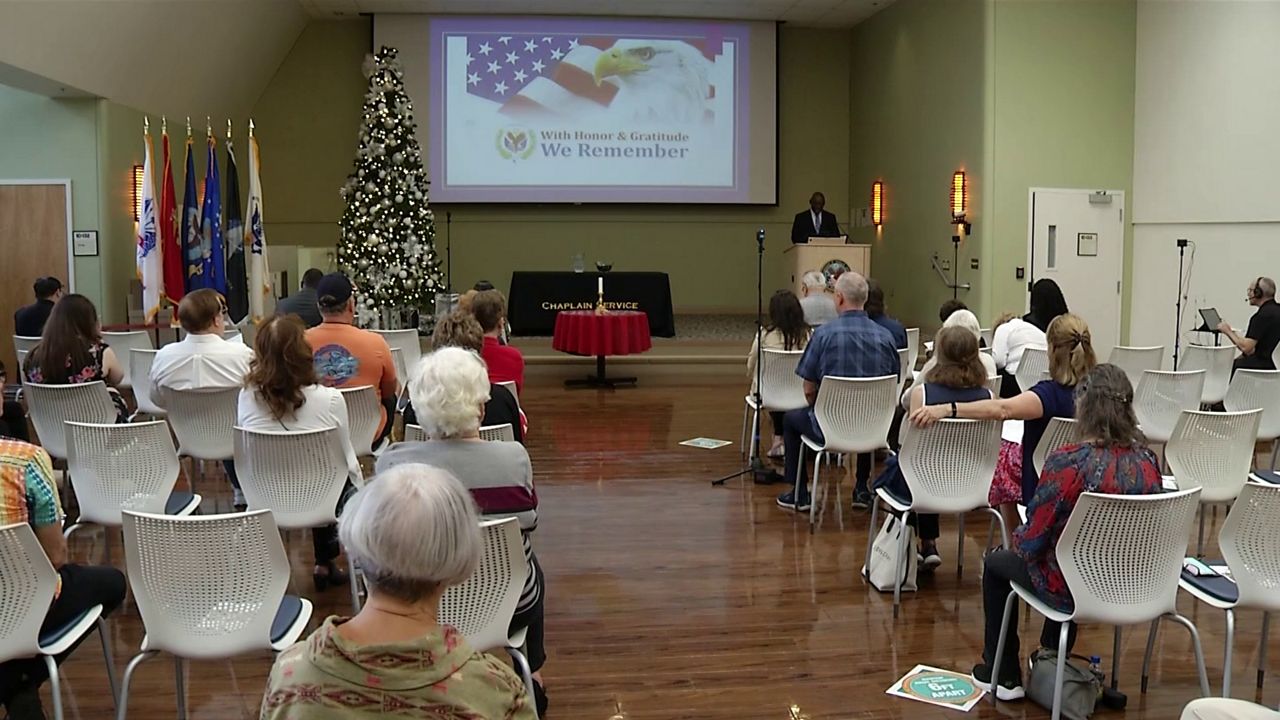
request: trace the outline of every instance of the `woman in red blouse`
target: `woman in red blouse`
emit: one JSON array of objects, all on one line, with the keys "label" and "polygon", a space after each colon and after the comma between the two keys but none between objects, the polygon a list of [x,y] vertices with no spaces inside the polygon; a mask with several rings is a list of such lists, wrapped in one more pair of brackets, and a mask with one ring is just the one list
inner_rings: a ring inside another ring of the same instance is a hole
[{"label": "woman in red blouse", "polygon": [[[1123,369],[1106,363],[1093,368],[1075,388],[1075,412],[1082,442],[1062,447],[1048,455],[1036,491],[1028,506],[1028,522],[1014,531],[1013,550],[1000,550],[986,557],[983,584],[985,635],[983,662],[972,669],[974,683],[991,692],[992,688],[991,668],[998,643],[1003,611],[1012,583],[1031,590],[1042,600],[1059,611],[1070,612],[1074,605],[1056,558],[1056,545],[1082,492],[1135,495],[1161,493],[1162,479],[1156,455],[1145,445],[1132,408],[1133,389]],[[1018,615],[1015,607],[1009,618],[1009,629],[1000,665],[1001,675],[996,693],[999,700],[1014,700],[1024,697],[1019,666]],[[1040,646],[1057,650],[1060,624],[1045,620]],[[1074,625],[1068,635],[1068,653],[1076,638]]]}]

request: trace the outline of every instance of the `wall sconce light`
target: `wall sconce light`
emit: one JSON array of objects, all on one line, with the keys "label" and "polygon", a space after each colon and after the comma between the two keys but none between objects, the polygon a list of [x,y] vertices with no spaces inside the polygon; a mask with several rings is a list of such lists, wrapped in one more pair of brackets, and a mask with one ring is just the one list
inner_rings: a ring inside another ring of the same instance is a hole
[{"label": "wall sconce light", "polygon": [[140,220],[142,210],[141,206],[143,195],[144,169],[143,165],[138,164],[132,166],[132,176],[131,197],[132,215],[135,222]]},{"label": "wall sconce light", "polygon": [[871,203],[871,220],[873,225],[879,228],[883,223],[883,182],[878,180],[872,184]]},{"label": "wall sconce light", "polygon": [[966,176],[964,171],[957,171],[953,174],[950,198],[951,202],[951,213],[954,222],[964,222],[967,210],[967,191]]}]

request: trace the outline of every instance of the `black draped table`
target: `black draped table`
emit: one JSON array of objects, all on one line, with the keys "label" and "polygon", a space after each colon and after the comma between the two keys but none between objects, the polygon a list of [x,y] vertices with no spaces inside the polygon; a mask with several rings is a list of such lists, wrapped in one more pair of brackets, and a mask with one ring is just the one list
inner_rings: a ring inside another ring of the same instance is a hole
[{"label": "black draped table", "polygon": [[[563,311],[594,309],[597,297],[597,279],[602,275],[598,272],[544,271],[513,271],[508,302],[508,318],[512,334],[518,336],[552,336],[555,328],[557,315]],[[604,274],[604,297],[607,309],[618,311],[641,311],[647,315],[651,335],[658,337],[675,337],[675,331],[669,279],[665,272],[610,272]]]}]

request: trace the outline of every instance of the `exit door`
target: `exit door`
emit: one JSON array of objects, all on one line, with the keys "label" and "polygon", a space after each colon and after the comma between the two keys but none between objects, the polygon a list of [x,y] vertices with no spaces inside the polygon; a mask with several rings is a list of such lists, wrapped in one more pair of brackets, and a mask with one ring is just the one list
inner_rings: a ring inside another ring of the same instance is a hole
[{"label": "exit door", "polygon": [[1052,279],[1060,286],[1071,312],[1082,317],[1089,325],[1094,350],[1100,362],[1105,362],[1111,350],[1119,341],[1121,314],[1121,283],[1123,263],[1124,221],[1124,193],[1119,191],[1031,188],[1030,193],[1030,227],[1028,253],[1029,285],[1042,278]]}]

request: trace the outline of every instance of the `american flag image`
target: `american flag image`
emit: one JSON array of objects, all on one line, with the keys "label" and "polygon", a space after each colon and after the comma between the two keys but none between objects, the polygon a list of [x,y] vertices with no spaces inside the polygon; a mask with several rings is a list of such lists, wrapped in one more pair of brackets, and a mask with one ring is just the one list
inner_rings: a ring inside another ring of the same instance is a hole
[{"label": "american flag image", "polygon": [[[711,120],[715,89],[710,71],[725,42],[716,37],[640,40],[621,39],[617,37],[529,34],[470,33],[465,38],[465,78],[467,94],[498,104],[498,111],[509,116],[524,118],[587,117],[610,107],[630,90],[634,98],[659,97],[657,90],[668,91],[658,107],[643,106],[634,112],[638,118],[660,120]],[[667,87],[652,88],[661,74],[655,71],[624,76],[601,76],[602,56],[610,55],[637,62],[667,61]],[[650,87],[627,84],[642,77]],[[670,96],[678,96],[678,106]]]}]

